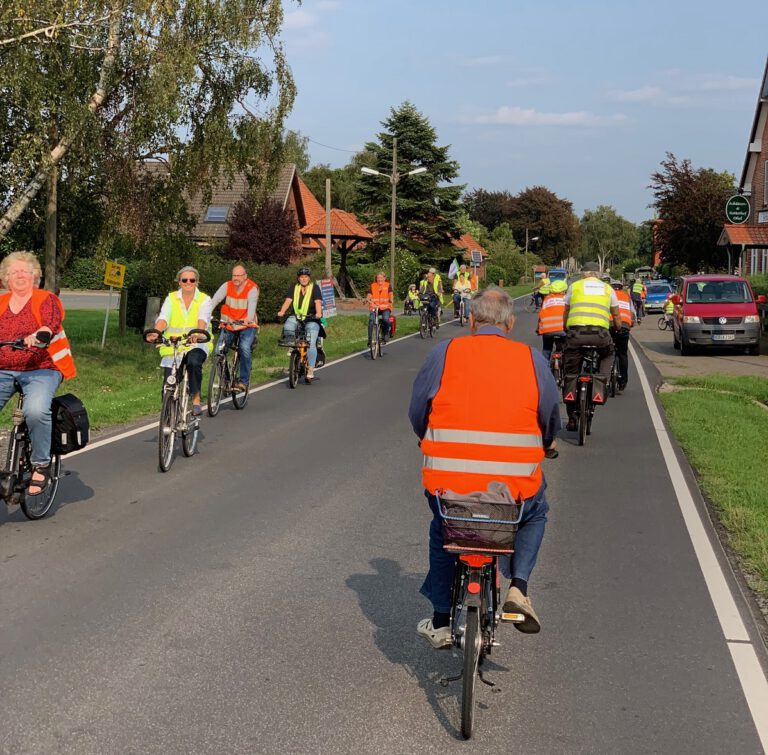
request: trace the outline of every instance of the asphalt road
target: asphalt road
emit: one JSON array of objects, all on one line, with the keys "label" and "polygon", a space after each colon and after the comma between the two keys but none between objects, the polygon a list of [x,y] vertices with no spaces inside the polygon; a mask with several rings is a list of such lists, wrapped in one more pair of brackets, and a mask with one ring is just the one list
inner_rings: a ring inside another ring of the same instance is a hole
[{"label": "asphalt road", "polygon": [[[27,523],[19,511],[0,517],[0,693],[4,709],[0,753],[438,753],[468,751],[538,753],[763,753],[732,658],[732,645],[759,648],[743,602],[736,600],[750,636],[727,643],[680,512],[639,383],[633,373],[627,393],[599,410],[588,445],[579,449],[572,434],[560,440],[561,457],[546,466],[552,512],[530,591],[543,623],[541,635],[525,636],[505,626],[489,670],[498,692],[480,685],[476,739],[463,744],[458,730],[460,684],[442,688],[437,679],[459,668],[453,651],[434,651],[413,632],[431,608],[417,592],[426,567],[429,514],[419,486],[420,457],[406,417],[411,382],[432,343],[412,338],[391,345],[375,364],[361,355],[320,371],[316,384],[291,390],[283,384],[255,393],[242,413],[226,406],[216,419],[206,419],[199,455],[190,460],[179,456],[169,474],[156,472],[156,431],[151,429],[68,459],[58,506],[48,520]],[[533,315],[520,314],[520,339],[532,331]],[[459,335],[459,327],[447,324],[438,337]]]}]

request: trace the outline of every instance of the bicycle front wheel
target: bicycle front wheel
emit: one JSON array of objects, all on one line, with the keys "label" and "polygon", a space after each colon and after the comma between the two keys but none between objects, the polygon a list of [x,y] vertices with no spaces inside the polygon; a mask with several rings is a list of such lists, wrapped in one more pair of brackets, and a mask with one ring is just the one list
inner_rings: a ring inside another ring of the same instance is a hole
[{"label": "bicycle front wheel", "polygon": [[289,382],[290,388],[294,389],[298,383],[300,370],[300,355],[298,351],[294,350],[291,354],[289,364]]},{"label": "bicycle front wheel", "polygon": [[222,396],[225,379],[224,361],[217,357],[214,362],[211,368],[208,390],[207,403],[207,409],[209,416],[214,417],[218,413]]},{"label": "bicycle front wheel", "polygon": [[378,327],[373,327],[371,331],[371,338],[369,350],[372,360],[375,360],[380,355],[379,342],[379,335],[380,335]]},{"label": "bicycle front wheel", "polygon": [[240,384],[239,377],[240,372],[239,355],[236,355],[231,370],[232,380],[234,385],[231,391],[232,402],[234,407],[239,410],[244,408],[248,401],[249,393],[247,389],[238,389],[236,386]]},{"label": "bicycle front wheel", "polygon": [[478,670],[481,647],[481,643],[478,608],[470,607],[467,611],[463,645],[464,652],[462,682],[461,723],[462,736],[468,740],[472,735],[474,719],[476,681],[478,674]]},{"label": "bicycle front wheel", "polygon": [[163,397],[159,426],[158,444],[159,458],[159,470],[166,473],[170,468],[173,461],[174,449],[176,434],[176,424],[177,404],[175,398],[171,392],[166,392]]},{"label": "bicycle front wheel", "polygon": [[420,335],[422,339],[426,338],[428,330],[428,316],[422,313],[420,317]]},{"label": "bicycle front wheel", "polygon": [[61,460],[59,455],[52,455],[51,462],[50,479],[46,488],[43,492],[35,496],[31,496],[25,493],[20,503],[21,510],[27,518],[31,520],[36,520],[45,517],[52,507],[58,489],[61,467]]},{"label": "bicycle front wheel", "polygon": [[182,449],[185,456],[190,457],[194,455],[197,445],[199,433],[199,420],[193,418],[187,430],[182,432]]}]

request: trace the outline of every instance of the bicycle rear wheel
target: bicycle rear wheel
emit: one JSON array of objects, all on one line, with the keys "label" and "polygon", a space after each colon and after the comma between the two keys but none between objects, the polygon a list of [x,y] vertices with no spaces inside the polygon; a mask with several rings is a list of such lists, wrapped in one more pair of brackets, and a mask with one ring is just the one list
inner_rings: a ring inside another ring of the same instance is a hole
[{"label": "bicycle rear wheel", "polygon": [[239,410],[244,408],[248,401],[249,393],[247,389],[238,389],[236,386],[240,384],[239,376],[240,374],[239,354],[236,354],[232,364],[231,373],[233,386],[231,392],[232,401],[235,408]]},{"label": "bicycle rear wheel", "polygon": [[474,719],[475,695],[481,645],[478,609],[474,607],[468,607],[466,617],[466,622],[463,640],[464,655],[462,681],[461,722],[461,730],[464,738],[469,739],[472,735]]},{"label": "bicycle rear wheel", "polygon": [[300,370],[300,356],[298,351],[294,350],[291,354],[289,362],[289,384],[290,388],[294,389],[298,383]]},{"label": "bicycle rear wheel", "polygon": [[27,518],[31,520],[36,520],[45,517],[52,507],[58,489],[61,467],[61,460],[59,455],[52,455],[51,462],[50,479],[46,488],[43,492],[35,496],[30,496],[25,493],[20,503],[21,510]]},{"label": "bicycle rear wheel", "polygon": [[166,392],[163,397],[160,417],[158,438],[159,466],[160,471],[167,472],[171,467],[173,460],[176,431],[176,424],[177,404],[175,398],[171,392]]},{"label": "bicycle rear wheel", "polygon": [[207,410],[210,417],[216,416],[219,410],[225,381],[225,377],[224,362],[217,355],[211,368],[208,390],[207,403]]},{"label": "bicycle rear wheel", "polygon": [[578,441],[580,446],[584,446],[587,433],[588,418],[587,413],[587,389],[582,387],[580,392],[579,401],[579,414],[578,427],[579,439]]}]

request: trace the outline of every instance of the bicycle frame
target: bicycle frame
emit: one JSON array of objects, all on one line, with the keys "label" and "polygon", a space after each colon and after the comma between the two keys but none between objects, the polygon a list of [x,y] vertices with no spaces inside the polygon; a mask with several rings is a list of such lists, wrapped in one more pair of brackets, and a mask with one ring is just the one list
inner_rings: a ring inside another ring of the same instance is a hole
[{"label": "bicycle frame", "polygon": [[0,472],[0,497],[9,505],[18,504],[24,491],[23,481],[19,479],[18,471],[20,467],[22,449],[29,444],[28,431],[23,414],[23,395],[19,389],[17,401],[12,417],[12,429],[10,434],[5,466]]}]

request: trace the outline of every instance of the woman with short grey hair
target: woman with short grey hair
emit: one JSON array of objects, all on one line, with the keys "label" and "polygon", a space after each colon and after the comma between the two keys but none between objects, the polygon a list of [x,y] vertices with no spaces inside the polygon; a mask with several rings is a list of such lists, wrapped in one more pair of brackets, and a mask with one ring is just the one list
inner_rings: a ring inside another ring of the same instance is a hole
[{"label": "woman with short grey hair", "polygon": [[498,286],[492,285],[477,293],[471,302],[470,311],[475,328],[487,325],[497,326],[508,332],[514,324],[514,308],[513,301],[509,294]]}]

